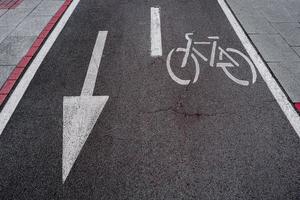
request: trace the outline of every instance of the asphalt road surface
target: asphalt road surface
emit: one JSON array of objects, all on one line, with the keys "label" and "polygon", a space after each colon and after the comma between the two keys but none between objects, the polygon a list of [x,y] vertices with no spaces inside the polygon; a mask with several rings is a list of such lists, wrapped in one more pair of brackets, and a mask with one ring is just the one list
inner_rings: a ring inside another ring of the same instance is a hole
[{"label": "asphalt road surface", "polygon": [[[29,87],[0,137],[0,199],[6,200],[43,199],[89,200],[110,199],[279,199],[287,200],[300,199],[300,145],[299,138],[258,72],[256,82],[245,87],[232,81],[221,68],[211,66],[199,58],[200,74],[198,81],[194,84],[182,85],[175,82],[169,74],[166,65],[167,56],[172,49],[186,46],[185,34],[192,32],[194,41],[206,41],[208,36],[219,36],[218,44],[224,49],[228,47],[236,49],[247,55],[242,45],[217,1],[207,0],[150,0],[131,1],[127,0],[85,0],[80,2],[38,70]],[[66,180],[62,183],[63,115],[63,100],[65,96],[80,96],[97,36],[99,31],[108,31],[93,96],[108,95],[109,99],[81,151]],[[160,7],[162,56],[151,57],[151,7]],[[179,51],[171,57],[175,75],[189,79],[194,76],[193,60],[189,59],[186,68],[180,68],[183,57]],[[241,66],[230,71],[236,76],[247,79],[252,75],[244,59],[232,53]],[[209,55],[212,49],[198,46],[204,54]]]}]

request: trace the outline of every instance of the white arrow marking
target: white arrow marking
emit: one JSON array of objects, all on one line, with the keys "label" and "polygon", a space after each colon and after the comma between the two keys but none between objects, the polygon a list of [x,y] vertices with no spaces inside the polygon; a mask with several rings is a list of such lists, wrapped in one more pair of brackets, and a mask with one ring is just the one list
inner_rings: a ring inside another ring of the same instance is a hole
[{"label": "white arrow marking", "polygon": [[81,94],[81,96],[68,97],[64,97],[63,102],[63,153],[62,157],[63,161],[62,166],[62,179],[64,183],[83,146],[92,130],[107,101],[109,97],[107,96],[92,96],[94,89],[99,68],[107,35],[107,31],[100,31],[97,38],[92,55],[83,87]]}]

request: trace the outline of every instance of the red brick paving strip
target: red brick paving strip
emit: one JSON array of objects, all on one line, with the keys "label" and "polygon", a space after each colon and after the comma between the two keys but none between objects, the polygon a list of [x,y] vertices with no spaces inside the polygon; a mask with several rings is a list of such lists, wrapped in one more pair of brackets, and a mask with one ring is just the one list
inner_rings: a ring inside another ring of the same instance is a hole
[{"label": "red brick paving strip", "polygon": [[24,0],[0,0],[0,9],[14,9]]},{"label": "red brick paving strip", "polygon": [[300,102],[298,103],[296,103],[294,104],[297,111],[300,112]]},{"label": "red brick paving strip", "polygon": [[[51,19],[39,35],[30,48],[27,53],[20,61],[15,68],[11,73],[6,81],[0,90],[0,107],[2,107],[14,88],[17,84],[18,81],[24,73],[29,64],[33,59],[36,55],[40,49],[42,45],[61,17],[72,2],[72,0],[65,0],[65,2]],[[0,0],[0,9],[2,8],[1,6],[10,4],[10,8],[17,5],[23,0]],[[14,2],[14,4],[12,3],[10,2]]]}]

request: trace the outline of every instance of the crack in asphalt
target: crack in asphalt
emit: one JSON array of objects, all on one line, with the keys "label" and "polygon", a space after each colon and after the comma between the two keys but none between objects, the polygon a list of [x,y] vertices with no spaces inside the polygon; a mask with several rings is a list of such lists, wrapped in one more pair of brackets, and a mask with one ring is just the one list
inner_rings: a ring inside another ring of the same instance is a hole
[{"label": "crack in asphalt", "polygon": [[[183,115],[185,117],[198,117],[196,118],[203,117],[212,117],[220,115],[227,115],[236,114],[234,113],[223,112],[215,113],[208,113],[192,112],[188,112],[184,110],[182,110],[182,111],[177,108],[172,107],[174,106],[169,106],[171,107],[161,108],[156,110],[150,111],[143,111],[140,113],[147,114],[154,114],[164,112],[168,112],[170,111],[180,115]],[[184,106],[179,106],[182,107]]]}]

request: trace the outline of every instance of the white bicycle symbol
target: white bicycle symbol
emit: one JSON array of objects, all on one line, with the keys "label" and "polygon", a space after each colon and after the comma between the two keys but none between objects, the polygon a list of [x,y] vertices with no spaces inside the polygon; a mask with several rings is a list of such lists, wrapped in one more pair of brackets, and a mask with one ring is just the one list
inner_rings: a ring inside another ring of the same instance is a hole
[{"label": "white bicycle symbol", "polygon": [[[185,37],[187,40],[187,44],[186,48],[182,48],[172,49],[168,55],[167,60],[167,66],[168,72],[172,79],[176,82],[181,85],[187,85],[193,80],[185,80],[177,77],[174,73],[171,67],[171,62],[172,56],[174,52],[182,52],[185,54],[181,64],[181,68],[186,67],[189,57],[193,59],[195,67],[195,76],[192,83],[196,83],[199,77],[200,71],[199,63],[196,55],[206,62],[210,61],[208,62],[211,67],[217,66],[215,67],[220,67],[229,78],[236,83],[245,86],[249,86],[249,81],[239,79],[233,76],[227,69],[229,67],[240,67],[239,63],[232,58],[229,54],[234,53],[239,55],[247,62],[250,67],[252,74],[252,84],[256,83],[257,75],[256,70],[253,64],[249,58],[238,50],[231,48],[226,48],[226,50],[217,45],[218,36],[212,36],[207,38],[213,41],[205,42],[194,42],[190,37],[194,33],[185,33]],[[210,60],[198,51],[193,45],[212,45],[211,51]],[[217,46],[219,51],[218,58],[219,62],[215,62],[216,58],[215,59],[217,48]],[[222,62],[225,55],[231,62]]]}]

